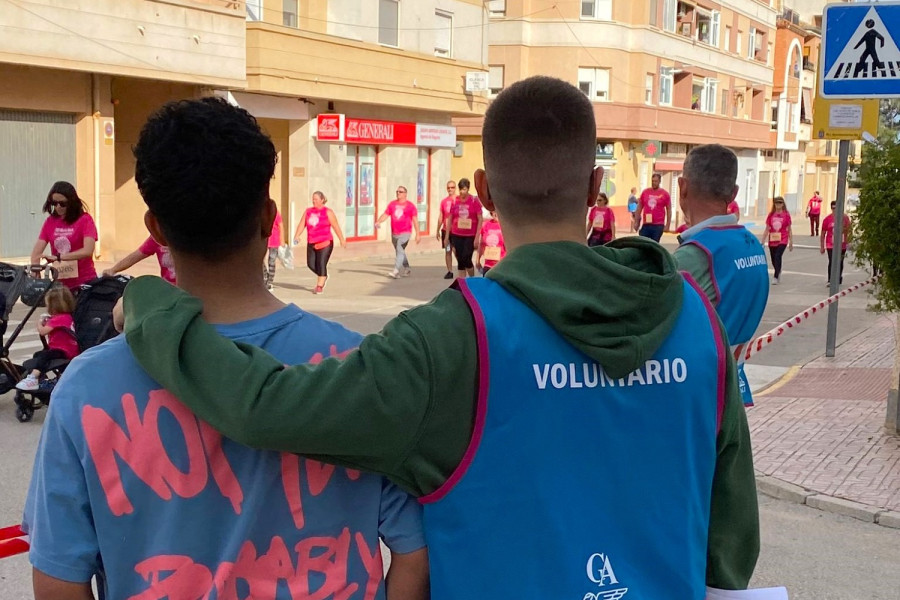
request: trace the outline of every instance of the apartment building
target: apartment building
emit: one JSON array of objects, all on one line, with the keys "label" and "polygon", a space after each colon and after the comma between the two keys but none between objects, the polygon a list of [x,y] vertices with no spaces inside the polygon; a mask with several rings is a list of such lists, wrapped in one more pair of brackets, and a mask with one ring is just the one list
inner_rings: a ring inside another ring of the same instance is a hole
[{"label": "apartment building", "polygon": [[74,183],[101,230],[97,253],[111,259],[116,250],[132,251],[146,235],[142,220],[143,209],[134,186],[131,147],[147,114],[169,99],[198,96],[204,88],[243,87],[245,80],[245,21],[243,4],[221,0],[94,0],[89,4],[75,0],[1,0],[0,5],[0,145],[0,257],[28,257],[44,218],[40,211],[52,182],[63,179]]},{"label": "apartment building", "polygon": [[[686,154],[693,145],[715,142],[728,144],[739,156],[739,201],[745,214],[755,214],[760,203],[759,176],[762,164],[761,151],[769,148],[776,14],[769,0],[651,0],[642,3],[625,0],[587,0],[580,2],[555,2],[551,0],[497,0],[490,2],[489,95],[522,78],[540,74],[558,77],[580,87],[594,104],[597,127],[597,164],[606,167],[604,187],[615,210],[622,212],[631,188],[646,188],[654,171],[663,174],[663,184],[677,201],[677,182]],[[481,162],[479,117],[455,119],[460,142],[452,169],[457,177],[470,174]]]},{"label": "apartment building", "polygon": [[466,72],[486,71],[488,14],[481,0],[101,0],[86,3],[75,0],[0,0],[0,119],[0,257],[27,257],[45,216],[39,213],[49,187],[55,180],[70,180],[86,201],[99,229],[98,257],[112,261],[133,250],[146,236],[142,218],[144,207],[134,183],[131,148],[146,117],[167,100],[217,94],[253,113],[272,137],[280,158],[271,190],[291,233],[316,189],[325,194],[351,244],[351,252],[367,254],[389,233],[373,229],[376,216],[394,197],[395,186],[404,185],[420,208],[420,230],[433,232],[457,137],[451,118],[483,114],[488,100],[483,95],[465,93]]}]

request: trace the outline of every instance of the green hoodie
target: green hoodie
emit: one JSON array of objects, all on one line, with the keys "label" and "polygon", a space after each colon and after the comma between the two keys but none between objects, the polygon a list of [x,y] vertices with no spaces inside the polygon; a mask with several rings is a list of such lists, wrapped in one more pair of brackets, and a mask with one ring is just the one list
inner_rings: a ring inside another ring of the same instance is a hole
[{"label": "green hoodie", "polygon": [[[147,372],[224,435],[249,446],[293,452],[341,465],[382,473],[416,496],[428,495],[446,481],[463,458],[472,433],[476,390],[476,335],[471,313],[460,292],[448,288],[428,304],[400,313],[378,334],[368,335],[357,350],[340,359],[327,359],[317,365],[284,366],[261,349],[226,340],[201,319],[201,301],[155,277],[140,277],[130,283],[125,293],[126,337],[134,355]],[[514,249],[488,275],[537,312],[576,347],[597,361],[612,378],[621,378],[641,366],[665,340],[676,321],[683,299],[682,279],[670,254],[656,243],[633,237],[615,241],[611,246],[591,248],[571,242],[533,244]],[[745,589],[755,566],[759,546],[758,513],[748,427],[738,388],[733,360],[729,359],[727,400],[718,441],[708,551],[707,585],[723,589]]]}]

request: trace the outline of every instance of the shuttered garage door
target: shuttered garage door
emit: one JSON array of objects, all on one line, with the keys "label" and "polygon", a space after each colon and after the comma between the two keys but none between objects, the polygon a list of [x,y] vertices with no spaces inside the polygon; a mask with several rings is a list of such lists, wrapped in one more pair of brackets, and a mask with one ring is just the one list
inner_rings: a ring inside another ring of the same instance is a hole
[{"label": "shuttered garage door", "polygon": [[74,183],[76,171],[75,116],[71,114],[0,110],[0,257],[22,257],[30,254],[44,219],[41,208],[51,185],[59,179]]}]

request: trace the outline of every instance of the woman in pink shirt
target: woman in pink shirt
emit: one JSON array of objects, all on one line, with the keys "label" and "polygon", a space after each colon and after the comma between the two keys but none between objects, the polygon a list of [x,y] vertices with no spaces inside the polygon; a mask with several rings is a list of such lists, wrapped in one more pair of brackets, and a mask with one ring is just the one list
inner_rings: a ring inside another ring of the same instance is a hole
[{"label": "woman in pink shirt", "polygon": [[282,231],[283,227],[282,218],[279,210],[276,214],[270,234],[267,246],[268,251],[265,278],[266,285],[268,290],[272,290],[273,286],[276,267],[276,260],[278,256],[278,250],[282,243],[283,236]]},{"label": "woman in pink shirt", "polygon": [[587,222],[588,244],[590,247],[603,245],[615,239],[615,215],[608,205],[609,200],[607,194],[599,192],[596,205],[589,210]]},{"label": "woman in pink shirt", "polygon": [[342,248],[346,247],[346,241],[333,211],[325,206],[327,199],[322,191],[315,191],[312,196],[313,206],[307,209],[302,217],[294,235],[294,246],[299,245],[300,234],[307,229],[307,266],[317,277],[317,283],[313,293],[318,294],[323,292],[328,278],[327,265],[334,248],[332,230],[336,233]]},{"label": "woman in pink shirt", "polygon": [[[827,250],[828,262],[828,268],[827,273],[828,281],[825,286],[830,286],[830,281],[832,270],[832,253],[831,251],[834,247],[834,236],[835,222],[834,211],[836,207],[836,202],[832,200],[831,205],[832,213],[827,216],[822,222],[821,226],[820,241],[820,253],[825,254]],[[849,216],[844,213],[842,221],[842,237],[840,259],[840,274],[839,283],[842,283],[842,279],[844,260],[847,251],[849,234],[852,224]]]},{"label": "woman in pink shirt", "polygon": [[[57,181],[51,188],[42,209],[48,216],[43,225],[30,257],[32,265],[39,265],[42,258],[55,265],[60,281],[71,290],[76,291],[80,285],[97,277],[93,259],[93,252],[98,235],[94,222],[72,184],[64,181]],[[32,271],[35,276],[39,276],[39,271]],[[49,244],[50,252],[44,255]]]},{"label": "woman in pink shirt", "polygon": [[176,277],[175,266],[168,248],[169,247],[160,245],[154,238],[148,237],[139,247],[139,248],[119,261],[112,267],[103,271],[102,276],[111,276],[128,269],[136,264],[152,255],[156,255],[159,264],[161,277],[174,285],[176,284]]},{"label": "woman in pink shirt", "polygon": [[458,195],[450,210],[449,214],[445,219],[445,227],[450,233],[450,241],[457,259],[458,277],[474,276],[474,268],[473,255],[475,250],[480,244],[480,233],[482,225],[482,205],[478,198],[469,194],[470,184],[469,179],[463,178],[458,181]]},{"label": "woman in pink shirt", "polygon": [[67,287],[53,287],[47,293],[45,297],[48,314],[43,317],[37,328],[39,335],[46,337],[47,347],[34,353],[33,357],[23,363],[23,369],[28,375],[16,385],[17,389],[24,391],[34,391],[39,389],[39,377],[48,370],[52,361],[62,359],[71,359],[78,355],[79,350],[74,330],[74,323],[72,315],[76,305],[74,297]]},{"label": "woman in pink shirt", "polygon": [[497,219],[495,212],[491,211],[490,217],[484,224],[481,229],[480,243],[476,263],[477,268],[484,275],[500,261],[506,254],[506,248],[501,227]]},{"label": "woman in pink shirt", "polygon": [[779,284],[782,267],[782,259],[785,249],[792,251],[793,247],[791,217],[785,207],[784,197],[779,196],[774,198],[772,209],[766,218],[766,227],[762,242],[763,246],[768,243],[771,260],[774,270],[774,277],[773,284]]},{"label": "woman in pink shirt", "polygon": [[408,244],[413,237],[417,245],[420,241],[418,226],[418,212],[414,203],[408,201],[406,188],[400,185],[396,192],[396,199],[390,202],[385,211],[376,222],[375,227],[380,228],[381,223],[389,218],[391,225],[391,235],[392,245],[395,249],[395,264],[393,270],[387,274],[395,279],[401,275],[405,277],[410,275],[411,271],[406,250]]}]

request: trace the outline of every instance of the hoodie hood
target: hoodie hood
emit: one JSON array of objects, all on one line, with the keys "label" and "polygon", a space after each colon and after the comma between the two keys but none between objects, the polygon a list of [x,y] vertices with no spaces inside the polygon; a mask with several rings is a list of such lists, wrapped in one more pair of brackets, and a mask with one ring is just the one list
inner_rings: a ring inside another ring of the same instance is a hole
[{"label": "hoodie hood", "polygon": [[624,377],[650,359],[672,330],[680,312],[683,298],[683,280],[670,253],[660,245],[646,238],[628,237],[617,240],[606,246],[590,247],[573,242],[556,242],[524,245],[512,251],[489,272],[487,277],[496,281],[544,318],[574,346],[599,363],[612,378]]}]

